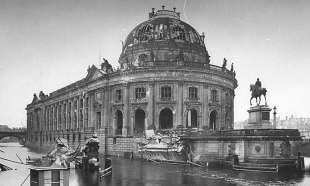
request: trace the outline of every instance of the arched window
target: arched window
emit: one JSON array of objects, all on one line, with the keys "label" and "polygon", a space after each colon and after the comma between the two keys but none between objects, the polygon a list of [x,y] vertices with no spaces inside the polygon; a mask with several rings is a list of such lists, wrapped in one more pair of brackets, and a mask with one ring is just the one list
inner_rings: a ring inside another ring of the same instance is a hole
[{"label": "arched window", "polygon": [[145,129],[145,112],[141,109],[137,109],[135,112],[135,117],[134,132],[136,134],[143,134],[143,133]]},{"label": "arched window", "polygon": [[159,128],[162,129],[166,129],[173,128],[173,114],[171,110],[172,109],[166,108],[162,110],[161,111],[159,115]]},{"label": "arched window", "polygon": [[123,121],[123,115],[121,111],[119,110],[117,110],[115,114],[116,120],[116,129],[115,134],[118,135],[122,135]]},{"label": "arched window", "polygon": [[173,27],[172,31],[172,35],[174,36],[173,38],[177,40],[181,40],[186,41],[186,35],[185,30],[178,25],[177,25]]},{"label": "arched window", "polygon": [[149,24],[148,24],[146,25],[145,25],[139,28],[138,33],[138,40],[144,42],[142,41],[147,41],[153,37],[153,25]]},{"label": "arched window", "polygon": [[210,114],[209,124],[209,128],[213,130],[216,130],[217,126],[216,127],[217,117],[217,113],[214,109]]}]

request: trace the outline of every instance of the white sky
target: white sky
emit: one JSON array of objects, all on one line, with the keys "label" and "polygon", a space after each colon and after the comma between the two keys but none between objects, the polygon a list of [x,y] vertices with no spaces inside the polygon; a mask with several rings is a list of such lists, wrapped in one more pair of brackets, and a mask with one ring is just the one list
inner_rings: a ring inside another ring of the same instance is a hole
[{"label": "white sky", "polygon": [[121,42],[136,25],[147,19],[148,13],[152,7],[159,9],[163,3],[169,9],[176,7],[181,13],[182,19],[189,23],[199,32],[206,32],[205,44],[211,56],[211,64],[221,65],[224,57],[228,58],[228,68],[234,62],[239,86],[236,90],[235,105],[235,121],[246,120],[250,97],[249,84],[254,83],[257,77],[261,79],[263,87],[268,88],[267,97],[269,105],[278,107],[279,116],[283,117],[293,114],[300,117],[310,117],[309,101],[310,83],[310,65],[309,61],[310,51],[310,0],[262,0],[258,1],[240,0],[198,0],[194,1],[164,0],[157,1],[147,0],[121,1],[87,0],[0,0],[0,124],[7,124],[14,127],[26,122],[26,105],[31,102],[33,93],[42,90],[46,93],[56,90],[86,76],[87,67],[93,64],[98,65],[99,54],[106,57],[115,67],[121,50]]}]

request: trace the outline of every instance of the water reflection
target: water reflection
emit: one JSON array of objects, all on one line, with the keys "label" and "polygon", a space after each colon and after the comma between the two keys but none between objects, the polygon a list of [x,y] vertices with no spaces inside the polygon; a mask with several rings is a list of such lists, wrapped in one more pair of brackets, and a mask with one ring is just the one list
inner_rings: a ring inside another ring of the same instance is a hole
[{"label": "water reflection", "polygon": [[[112,158],[113,171],[112,175],[105,178],[100,186],[147,186],[166,185],[170,186],[179,185],[213,185],[217,186],[236,185],[286,185],[290,184],[303,186],[310,185],[310,173],[300,174],[293,172],[285,172],[280,174],[276,173],[241,172],[224,169],[212,169],[177,165],[159,164],[137,160],[130,160],[119,158]],[[20,185],[22,181],[26,178],[29,173],[28,166],[7,162],[0,160],[0,163],[3,163],[17,170],[2,172],[0,174],[0,186],[16,185]],[[97,173],[87,173],[82,170],[77,169],[77,170],[72,169],[70,172],[70,186],[98,186]],[[38,157],[42,155],[39,153],[30,151],[30,150],[17,144],[0,144],[6,146],[0,148],[6,152],[0,154],[1,157],[7,158],[15,161],[19,161],[16,156],[16,152],[24,160],[27,156]],[[29,178],[24,185],[29,185]],[[310,159],[305,159],[306,163]],[[6,180],[5,183],[1,180]]]},{"label": "water reflection", "polygon": [[79,186],[98,186],[97,173],[98,172],[86,172],[81,169],[73,170],[73,168],[70,172],[70,185]]}]

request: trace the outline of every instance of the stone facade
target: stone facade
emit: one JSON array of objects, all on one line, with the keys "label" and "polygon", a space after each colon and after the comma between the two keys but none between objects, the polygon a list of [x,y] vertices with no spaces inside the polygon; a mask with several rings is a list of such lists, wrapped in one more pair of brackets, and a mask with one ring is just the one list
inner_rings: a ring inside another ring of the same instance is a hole
[{"label": "stone facade", "polygon": [[186,141],[189,146],[192,160],[196,162],[224,162],[232,159],[232,155],[238,155],[239,161],[242,162],[263,162],[276,163],[279,161],[285,161],[289,160],[292,164],[296,159],[296,146],[301,139],[300,133],[295,129],[242,129],[240,130],[230,130],[206,132],[189,136],[182,137],[183,140]]},{"label": "stone facade", "polygon": [[[101,146],[106,140],[109,153],[135,151],[135,141],[142,136],[144,130],[149,129],[162,130],[181,127],[214,130],[232,129],[234,120],[234,90],[237,86],[234,71],[210,64],[209,56],[204,43],[204,36],[197,33],[192,27],[180,20],[178,12],[166,10],[158,10],[155,14],[152,10],[149,20],[138,25],[128,36],[122,50],[119,61],[120,69],[114,70],[107,60],[102,59],[102,67],[90,66],[86,77],[72,84],[46,95],[41,91],[38,98],[35,94],[32,102],[27,107],[27,142],[35,146],[42,146],[54,143],[55,138],[60,137],[67,138],[70,145],[76,146],[95,132],[100,135]],[[109,139],[103,139],[106,134]]]}]

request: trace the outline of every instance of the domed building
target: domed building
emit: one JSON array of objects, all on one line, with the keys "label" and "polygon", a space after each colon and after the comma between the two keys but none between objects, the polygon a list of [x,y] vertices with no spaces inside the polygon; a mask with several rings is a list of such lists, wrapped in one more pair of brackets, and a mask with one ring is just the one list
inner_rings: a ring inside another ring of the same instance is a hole
[{"label": "domed building", "polygon": [[160,11],[153,9],[149,14],[149,19],[135,27],[129,34],[123,44],[121,53],[118,61],[120,66],[117,70],[113,69],[107,60],[102,58],[100,67],[92,66],[88,68],[86,77],[74,83],[46,95],[41,91],[38,97],[35,93],[32,103],[27,106],[27,113],[28,145],[41,146],[52,144],[57,137],[63,137],[69,140],[69,145],[76,146],[95,132],[99,135],[102,145],[107,141],[109,153],[113,154],[121,152],[134,152],[136,147],[134,142],[144,135],[144,131],[149,129],[160,130],[183,128],[197,128],[201,130],[224,130],[233,128],[234,114],[234,90],[237,86],[234,69],[226,69],[226,59],[221,67],[210,64],[210,58],[204,42],[205,36],[199,33],[191,26],[180,19],[180,13],[175,10],[167,10],[163,7]]}]

